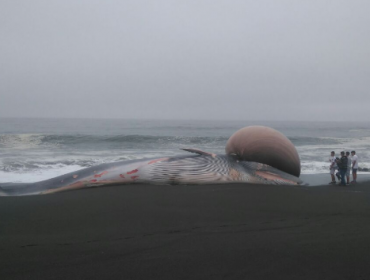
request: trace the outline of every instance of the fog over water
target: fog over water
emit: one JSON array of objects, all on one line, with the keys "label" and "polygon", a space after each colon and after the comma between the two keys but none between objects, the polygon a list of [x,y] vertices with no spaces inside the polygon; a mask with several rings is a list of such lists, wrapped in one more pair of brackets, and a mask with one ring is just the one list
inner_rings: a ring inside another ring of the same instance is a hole
[{"label": "fog over water", "polygon": [[370,1],[216,1],[39,1],[6,1],[0,1],[0,117],[107,118],[157,119],[266,120],[365,121],[369,119],[370,35]]}]

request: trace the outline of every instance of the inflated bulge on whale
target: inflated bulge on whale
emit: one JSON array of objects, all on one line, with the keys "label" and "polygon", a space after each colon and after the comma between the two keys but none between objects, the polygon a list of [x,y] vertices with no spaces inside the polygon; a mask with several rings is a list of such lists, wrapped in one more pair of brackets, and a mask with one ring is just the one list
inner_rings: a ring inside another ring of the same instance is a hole
[{"label": "inflated bulge on whale", "polygon": [[234,154],[239,158],[246,161],[252,161],[262,163],[269,165],[294,176],[299,177],[301,170],[301,165],[298,153],[295,147],[289,139],[281,133],[274,129],[268,127],[258,126],[249,126],[241,129],[234,133],[229,139],[225,148],[226,154]]}]

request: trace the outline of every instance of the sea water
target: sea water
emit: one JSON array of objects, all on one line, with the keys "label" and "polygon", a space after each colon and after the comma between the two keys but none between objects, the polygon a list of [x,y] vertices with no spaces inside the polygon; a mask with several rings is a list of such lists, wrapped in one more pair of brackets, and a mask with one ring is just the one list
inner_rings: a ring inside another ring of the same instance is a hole
[{"label": "sea water", "polygon": [[181,148],[196,148],[209,152],[223,154],[228,138],[240,128],[251,125],[262,125],[271,127],[281,132],[289,138],[297,148],[301,161],[303,174],[327,173],[329,166],[328,159],[332,150],[339,154],[343,150],[347,151],[356,150],[359,160],[360,171],[367,172],[370,167],[370,124],[362,122],[310,122],[236,121],[172,120],[132,120],[110,119],[21,119],[1,118],[0,123],[0,182],[34,182],[50,178],[102,163],[152,157],[170,156],[188,153]]}]

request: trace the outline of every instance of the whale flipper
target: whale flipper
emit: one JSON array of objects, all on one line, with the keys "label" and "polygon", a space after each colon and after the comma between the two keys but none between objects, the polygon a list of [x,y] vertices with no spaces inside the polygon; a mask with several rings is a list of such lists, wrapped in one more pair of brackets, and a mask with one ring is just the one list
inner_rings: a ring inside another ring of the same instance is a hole
[{"label": "whale flipper", "polygon": [[183,148],[180,150],[188,151],[186,152],[196,153],[196,154],[209,156],[216,157],[216,154],[205,152],[201,150],[192,148]]}]

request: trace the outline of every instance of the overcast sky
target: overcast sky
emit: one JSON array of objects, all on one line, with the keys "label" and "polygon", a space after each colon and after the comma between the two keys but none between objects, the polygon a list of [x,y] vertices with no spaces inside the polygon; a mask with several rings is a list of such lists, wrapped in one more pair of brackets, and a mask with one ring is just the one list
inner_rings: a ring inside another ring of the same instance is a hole
[{"label": "overcast sky", "polygon": [[310,0],[233,1],[201,0],[135,1],[115,0],[87,1],[70,0],[52,1],[0,0],[0,117],[65,117],[112,118],[280,120],[370,120],[370,1]]}]

